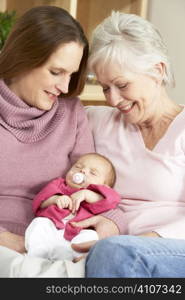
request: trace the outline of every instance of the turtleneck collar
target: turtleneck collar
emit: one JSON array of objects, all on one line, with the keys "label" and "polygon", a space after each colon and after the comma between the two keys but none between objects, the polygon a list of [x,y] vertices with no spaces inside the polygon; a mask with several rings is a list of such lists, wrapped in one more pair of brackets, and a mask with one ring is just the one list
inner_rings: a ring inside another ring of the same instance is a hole
[{"label": "turtleneck collar", "polygon": [[58,124],[63,118],[65,110],[65,104],[61,98],[62,103],[62,110],[58,100],[54,103],[53,107],[48,111],[41,110],[37,108],[30,106],[12,92],[2,79],[0,81],[0,124],[6,128],[10,132],[20,141],[24,143],[31,143],[36,142],[46,137],[49,133],[53,131]]}]

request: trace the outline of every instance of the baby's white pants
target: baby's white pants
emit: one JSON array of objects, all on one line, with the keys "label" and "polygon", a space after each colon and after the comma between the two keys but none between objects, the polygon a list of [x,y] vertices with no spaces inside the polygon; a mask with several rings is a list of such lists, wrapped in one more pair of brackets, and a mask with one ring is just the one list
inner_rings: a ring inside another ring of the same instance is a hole
[{"label": "baby's white pants", "polygon": [[64,229],[57,229],[55,225],[49,218],[41,217],[36,217],[30,224],[26,230],[25,235],[25,247],[27,251],[28,256],[45,258],[53,261],[58,260],[72,260],[76,257],[82,256],[82,253],[77,252],[72,249],[71,244],[76,244],[93,240],[98,240],[98,236],[95,230],[87,229],[82,229],[79,234],[74,237],[70,242],[64,238]]}]

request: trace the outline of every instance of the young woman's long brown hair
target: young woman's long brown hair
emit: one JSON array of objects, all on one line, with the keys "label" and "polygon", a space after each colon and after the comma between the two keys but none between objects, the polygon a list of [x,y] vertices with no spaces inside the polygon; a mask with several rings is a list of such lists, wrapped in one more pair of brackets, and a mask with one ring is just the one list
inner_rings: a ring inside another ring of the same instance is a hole
[{"label": "young woman's long brown hair", "polygon": [[58,46],[74,41],[84,46],[83,56],[78,72],[72,74],[71,80],[69,86],[69,90],[68,94],[65,94],[65,97],[79,95],[83,89],[85,83],[86,73],[86,69],[89,47],[88,42],[81,26],[67,11],[61,8],[53,6],[39,6],[31,9],[19,18],[8,37],[4,46],[0,54],[0,78],[8,82],[13,78],[40,66],[46,62],[52,53],[56,50]]}]

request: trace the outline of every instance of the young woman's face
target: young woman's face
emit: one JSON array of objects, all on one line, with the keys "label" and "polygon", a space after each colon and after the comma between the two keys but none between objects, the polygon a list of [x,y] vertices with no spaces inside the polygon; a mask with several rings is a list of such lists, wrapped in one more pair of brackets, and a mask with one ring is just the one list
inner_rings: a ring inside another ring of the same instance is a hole
[{"label": "young woman's face", "polygon": [[9,87],[15,94],[23,100],[29,105],[43,110],[50,110],[60,93],[67,93],[71,76],[73,73],[78,71],[80,63],[82,58],[83,52],[83,46],[75,42],[71,42],[66,44],[59,46],[56,51],[52,54],[45,64],[39,67],[34,69],[23,76],[19,76],[18,78],[15,78]]},{"label": "young woman's face", "polygon": [[149,76],[141,74],[133,73],[128,70],[123,71],[119,65],[113,64],[109,64],[101,69],[101,65],[97,66],[95,70],[97,78],[99,82],[103,89],[104,94],[108,104],[119,109],[124,115],[125,121],[135,124],[140,124],[149,120],[154,117],[156,112],[160,106],[159,98],[160,89],[157,81]]}]

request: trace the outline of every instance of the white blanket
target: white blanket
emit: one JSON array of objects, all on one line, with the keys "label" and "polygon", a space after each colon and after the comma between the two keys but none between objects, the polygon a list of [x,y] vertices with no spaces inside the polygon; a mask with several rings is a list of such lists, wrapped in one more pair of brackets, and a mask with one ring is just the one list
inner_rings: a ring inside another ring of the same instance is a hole
[{"label": "white blanket", "polygon": [[40,258],[30,257],[25,254],[25,255],[17,253],[17,252],[2,246],[0,246],[0,278],[43,278],[41,277],[48,278],[80,278],[84,277],[85,263],[85,259],[81,259],[77,264],[67,260],[59,260],[53,262],[49,260]]}]

